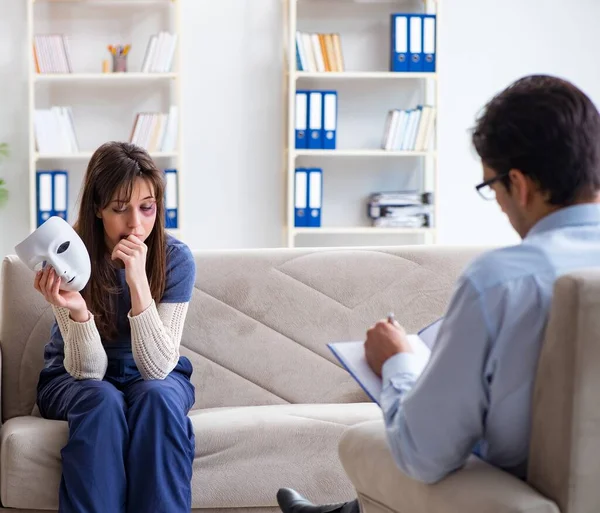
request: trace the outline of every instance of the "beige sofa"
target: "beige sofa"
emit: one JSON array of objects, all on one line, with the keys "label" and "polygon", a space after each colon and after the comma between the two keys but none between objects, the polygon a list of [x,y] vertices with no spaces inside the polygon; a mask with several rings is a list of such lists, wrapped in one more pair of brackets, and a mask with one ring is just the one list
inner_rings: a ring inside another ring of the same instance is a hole
[{"label": "beige sofa", "polygon": [[[337,363],[326,346],[329,341],[362,339],[367,327],[393,310],[410,331],[426,325],[444,312],[455,278],[476,250],[397,248],[393,249],[276,250],[196,252],[197,280],[182,342],[182,353],[193,361],[196,402],[191,414],[196,432],[196,455],[193,480],[193,507],[198,511],[250,511],[257,513],[276,510],[275,494],[280,486],[293,486],[318,501],[345,500],[356,495],[338,459],[338,443],[347,426],[382,418],[379,410]],[[51,309],[32,287],[33,275],[16,257],[9,257],[2,263],[0,337],[2,353],[2,429],[0,443],[0,498],[4,507],[11,511],[57,510],[60,473],[60,450],[67,441],[67,424],[35,417],[35,394],[38,374],[43,364],[43,351],[53,318]]]},{"label": "beige sofa", "polygon": [[[193,511],[263,513],[276,511],[275,493],[280,486],[294,487],[319,503],[355,498],[356,493],[338,458],[338,443],[349,426],[340,446],[342,461],[368,513],[395,511],[400,513],[435,512],[517,512],[529,505],[528,513],[556,511],[554,505],[514,479],[477,461],[442,484],[430,487],[414,483],[396,471],[385,447],[380,412],[334,359],[326,347],[327,341],[363,339],[365,328],[392,310],[410,332],[418,329],[442,315],[459,272],[478,251],[474,249],[408,247],[380,249],[314,249],[196,252],[197,280],[182,342],[182,353],[190,358],[195,367],[196,403],[191,415],[197,435],[193,482]],[[67,442],[67,424],[36,417],[35,390],[53,312],[32,287],[33,275],[14,256],[4,260],[1,277],[0,342],[2,353],[2,428],[0,440],[0,498],[5,511],[56,511],[60,471],[60,448]],[[562,480],[574,464],[574,453],[565,450],[556,461],[543,460],[534,472],[549,489],[572,489]],[[560,391],[567,381],[548,387],[556,396],[540,393],[539,403],[550,418],[548,400],[559,397],[554,426],[569,425],[573,437],[586,426],[565,423],[572,405]],[[553,366],[576,367],[582,363],[562,354],[546,366],[554,372]],[[538,450],[556,442],[559,431],[550,430],[540,437]],[[584,341],[578,330],[563,334],[566,324],[558,318],[557,333]],[[597,456],[587,467],[600,465]],[[545,462],[556,467],[549,472]]]}]

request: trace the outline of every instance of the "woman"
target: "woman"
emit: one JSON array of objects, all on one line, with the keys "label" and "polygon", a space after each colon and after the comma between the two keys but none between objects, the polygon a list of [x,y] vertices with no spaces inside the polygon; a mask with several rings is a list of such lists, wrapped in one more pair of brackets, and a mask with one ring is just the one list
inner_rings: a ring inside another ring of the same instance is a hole
[{"label": "woman", "polygon": [[56,319],[45,353],[45,367],[40,376],[37,401],[42,417],[69,422],[69,439],[61,454],[63,470],[59,496],[59,511],[66,513],[159,513],[189,513],[191,506],[191,482],[194,453],[194,433],[187,414],[194,402],[194,388],[190,381],[192,366],[188,359],[178,355],[181,335],[195,279],[195,261],[187,246],[166,234],[164,227],[164,189],[163,174],[144,150],[127,143],[110,142],[100,147],[92,157],[85,176],[78,219],[75,228],[87,247],[92,265],[90,281],[81,293],[59,290],[60,280],[49,265],[36,274],[34,286],[52,306]]}]

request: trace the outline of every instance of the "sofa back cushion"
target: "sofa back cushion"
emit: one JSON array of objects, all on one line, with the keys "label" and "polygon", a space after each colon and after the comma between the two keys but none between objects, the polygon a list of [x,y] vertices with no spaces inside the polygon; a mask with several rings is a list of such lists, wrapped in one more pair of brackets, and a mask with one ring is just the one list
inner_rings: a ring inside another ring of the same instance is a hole
[{"label": "sofa back cushion", "polygon": [[600,392],[600,269],[590,269],[576,272],[562,277],[556,282],[551,311],[539,362],[533,403],[531,439],[528,480],[533,487],[555,502],[562,513],[588,513],[600,511],[600,495],[597,490],[600,479],[600,411],[598,399]]},{"label": "sofa back cushion", "polygon": [[[327,348],[328,341],[364,340],[365,330],[392,310],[409,332],[416,331],[443,315],[460,270],[482,249],[411,246],[387,248],[283,249],[216,251],[195,252],[197,277],[182,339],[181,354],[188,357],[194,365],[193,381],[196,387],[196,408],[226,407],[294,403],[338,403],[367,401],[366,395],[340,366]],[[31,413],[34,409],[38,376],[43,364],[43,349],[48,340],[53,316],[51,308],[33,288],[33,274],[14,255],[4,259],[1,276],[0,344],[2,351],[2,420]]]}]

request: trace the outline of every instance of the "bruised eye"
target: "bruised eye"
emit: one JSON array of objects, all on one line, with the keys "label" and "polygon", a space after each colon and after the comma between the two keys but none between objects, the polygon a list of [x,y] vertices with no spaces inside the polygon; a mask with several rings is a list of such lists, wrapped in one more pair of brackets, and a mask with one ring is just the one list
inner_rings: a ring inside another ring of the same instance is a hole
[{"label": "bruised eye", "polygon": [[59,246],[57,250],[57,254],[59,254],[63,253],[68,249],[70,245],[70,241],[66,241]]},{"label": "bruised eye", "polygon": [[145,205],[141,207],[141,210],[145,211],[149,211],[153,210],[155,205],[153,204],[149,204],[151,205]]}]

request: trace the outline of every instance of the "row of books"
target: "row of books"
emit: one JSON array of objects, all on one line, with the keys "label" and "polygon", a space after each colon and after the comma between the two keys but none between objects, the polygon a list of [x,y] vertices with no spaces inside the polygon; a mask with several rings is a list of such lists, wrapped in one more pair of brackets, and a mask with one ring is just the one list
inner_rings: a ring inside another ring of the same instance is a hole
[{"label": "row of books", "polygon": [[34,56],[35,68],[37,73],[72,73],[72,67],[69,47],[67,37],[62,34],[54,34],[50,35],[34,35]]},{"label": "row of books", "polygon": [[173,63],[177,41],[177,34],[173,34],[165,31],[162,31],[157,34],[150,37],[142,64],[141,71],[145,73],[167,73],[171,71]]},{"label": "row of books", "polygon": [[177,141],[178,111],[177,106],[171,106],[168,114],[163,113],[151,112],[137,113],[130,137],[130,142],[145,149],[150,152],[175,152]]},{"label": "row of books", "polygon": [[323,173],[321,168],[299,168],[295,170],[294,193],[294,205],[295,227],[321,227],[321,211],[323,188]]},{"label": "row of books", "polygon": [[304,32],[296,32],[296,47],[297,71],[320,72],[344,72],[344,62],[340,34],[334,34],[302,33]]},{"label": "row of books", "polygon": [[338,108],[337,91],[297,90],[295,101],[295,148],[300,149],[324,149],[331,150],[336,149],[337,137],[337,116]]},{"label": "row of books", "polygon": [[432,193],[420,193],[417,191],[399,191],[397,192],[384,192],[374,193],[369,196],[368,201],[367,214],[372,220],[373,226],[378,227],[401,228],[412,228],[433,227],[433,197]]},{"label": "row of books", "polygon": [[[405,228],[414,228],[433,227],[433,195],[429,192],[423,193],[412,191],[380,192],[371,194],[368,199],[367,215],[372,221],[372,225],[376,227]],[[321,227],[323,193],[323,170],[319,168],[296,168],[294,176],[294,227]]]},{"label": "row of books", "polygon": [[[34,132],[37,151],[42,154],[75,154],[80,151],[76,131],[72,108],[67,106],[53,106],[48,109],[36,109],[34,113]],[[176,150],[178,127],[178,111],[177,106],[172,106],[168,114],[160,113],[137,113],[129,141],[151,152],[172,152]]]},{"label": "row of books", "polygon": [[[49,35],[35,35],[34,40],[34,55],[36,73],[50,73],[54,74],[73,73],[69,46],[67,36],[63,34],[53,34]],[[163,31],[150,37],[142,64],[141,71],[145,73],[166,73],[171,71],[173,64],[178,35]]]},{"label": "row of books", "polygon": [[73,154],[79,152],[79,145],[77,140],[74,120],[71,107],[61,106],[54,106],[49,109],[36,109],[34,112],[34,125],[35,141],[38,152],[44,154]]},{"label": "row of books", "polygon": [[425,104],[414,109],[402,110],[397,109],[389,111],[386,119],[381,149],[396,151],[428,151],[432,144],[432,137],[435,125],[436,109]]},{"label": "row of books", "polygon": [[[53,216],[58,216],[68,220],[68,171],[64,170],[36,170],[37,227]],[[178,185],[176,169],[165,169],[165,227],[171,229],[178,229]]]},{"label": "row of books", "polygon": [[396,13],[391,15],[390,40],[390,72],[436,72],[437,36],[437,18],[435,14]]}]

